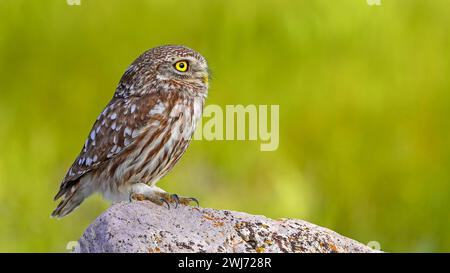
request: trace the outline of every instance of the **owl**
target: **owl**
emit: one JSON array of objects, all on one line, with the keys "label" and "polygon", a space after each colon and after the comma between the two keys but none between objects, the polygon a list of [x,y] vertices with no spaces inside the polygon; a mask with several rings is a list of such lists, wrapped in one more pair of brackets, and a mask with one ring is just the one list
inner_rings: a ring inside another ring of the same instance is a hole
[{"label": "owl", "polygon": [[170,171],[180,159],[191,141],[197,122],[201,119],[204,104],[208,91],[209,74],[207,62],[199,53],[185,46],[167,45],[150,49],[137,58],[124,73],[111,100],[97,118],[88,136],[80,153],[66,174],[54,199],[62,199],[52,214],[53,217],[63,217],[78,207],[85,198],[96,192],[113,202],[135,199],[145,199],[160,205],[172,203],[180,203],[187,204],[192,201],[197,202],[195,198],[179,197],[175,194],[169,194],[155,184]]}]

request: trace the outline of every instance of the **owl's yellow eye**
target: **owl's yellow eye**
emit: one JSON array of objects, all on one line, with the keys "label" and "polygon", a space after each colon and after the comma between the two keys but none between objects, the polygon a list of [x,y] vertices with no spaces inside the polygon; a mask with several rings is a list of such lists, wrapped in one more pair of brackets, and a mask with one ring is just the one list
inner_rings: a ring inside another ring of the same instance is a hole
[{"label": "owl's yellow eye", "polygon": [[185,72],[189,69],[188,68],[189,65],[187,61],[180,61],[176,62],[174,66],[176,70],[181,72]]}]

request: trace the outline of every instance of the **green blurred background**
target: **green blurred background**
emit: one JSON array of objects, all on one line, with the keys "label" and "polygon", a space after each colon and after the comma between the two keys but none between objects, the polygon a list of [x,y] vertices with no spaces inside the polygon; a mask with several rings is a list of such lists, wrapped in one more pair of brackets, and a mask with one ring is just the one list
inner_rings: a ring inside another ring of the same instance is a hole
[{"label": "green blurred background", "polygon": [[90,198],[76,212],[61,220],[50,219],[49,215],[56,204],[52,200],[62,178],[81,148],[95,118],[111,97],[118,81],[128,65],[143,51],[161,44],[185,44],[199,51],[207,58],[214,73],[207,104],[280,104],[280,147],[275,152],[261,152],[256,141],[194,141],[177,167],[158,184],[168,191],[200,198],[202,206],[244,211],[276,218],[287,217],[300,218],[331,229],[362,242],[378,241],[382,249],[389,252],[450,251],[450,79],[450,4],[448,0],[383,0],[381,6],[370,6],[363,0],[244,1],[240,0],[143,1],[81,0],[81,6],[68,6],[64,0],[0,0],[0,251],[37,252],[65,252],[67,242],[78,239],[88,225],[108,207],[108,203],[97,196]]}]

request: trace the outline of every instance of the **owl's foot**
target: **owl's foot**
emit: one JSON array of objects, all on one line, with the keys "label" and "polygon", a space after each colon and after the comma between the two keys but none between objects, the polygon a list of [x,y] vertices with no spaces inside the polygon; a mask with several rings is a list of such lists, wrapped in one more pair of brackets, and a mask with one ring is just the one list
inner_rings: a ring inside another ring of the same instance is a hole
[{"label": "owl's foot", "polygon": [[134,200],[141,201],[146,200],[151,202],[160,206],[165,205],[170,209],[170,203],[175,203],[175,207],[176,209],[180,203],[187,206],[192,202],[196,203],[197,207],[199,207],[199,203],[197,199],[192,197],[187,197],[179,196],[176,194],[170,194],[155,186],[150,186],[142,183],[138,183],[133,186],[132,191],[130,195],[130,201]]},{"label": "owl's foot", "polygon": [[196,198],[190,197],[185,197],[176,195],[178,194],[159,193],[157,194],[161,196],[161,198],[166,200],[170,203],[175,203],[175,208],[177,208],[179,204],[182,204],[186,206],[190,205],[191,201],[192,202],[196,203],[196,206],[199,207],[199,202]]},{"label": "owl's foot", "polygon": [[147,200],[159,206],[166,205],[168,209],[170,209],[170,205],[168,201],[164,198],[159,195],[159,193],[165,193],[163,190],[155,186],[150,186],[146,184],[142,183],[137,183],[132,186],[131,191],[129,197],[130,202],[134,200],[141,201]]},{"label": "owl's foot", "polygon": [[159,198],[156,196],[152,195],[150,196],[138,193],[134,193],[130,194],[130,202],[132,202],[134,200],[138,201],[142,201],[146,200],[151,202],[159,206],[166,205],[168,209],[170,209],[170,205],[167,201],[167,200],[163,198]]}]

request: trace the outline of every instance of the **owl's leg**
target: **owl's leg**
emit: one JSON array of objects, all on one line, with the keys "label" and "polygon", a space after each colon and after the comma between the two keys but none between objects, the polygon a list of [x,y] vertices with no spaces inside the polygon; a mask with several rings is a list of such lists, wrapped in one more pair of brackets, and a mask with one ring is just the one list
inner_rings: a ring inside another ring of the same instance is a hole
[{"label": "owl's leg", "polygon": [[131,188],[130,197],[130,201],[135,200],[141,201],[143,200],[147,200],[153,203],[161,206],[161,205],[165,204],[170,210],[170,205],[168,201],[159,195],[165,193],[163,190],[157,187],[148,185],[143,183],[136,183],[138,184],[134,184]]},{"label": "owl's leg", "polygon": [[199,203],[197,199],[192,197],[187,197],[179,196],[176,194],[171,194],[166,192],[160,188],[155,186],[150,186],[146,184],[142,183],[138,183],[133,185],[131,189],[130,200],[139,200],[137,201],[147,200],[158,205],[162,205],[165,204],[170,209],[169,203],[175,203],[175,208],[177,208],[179,204],[188,205],[192,202],[196,203],[197,206],[199,206]]}]

